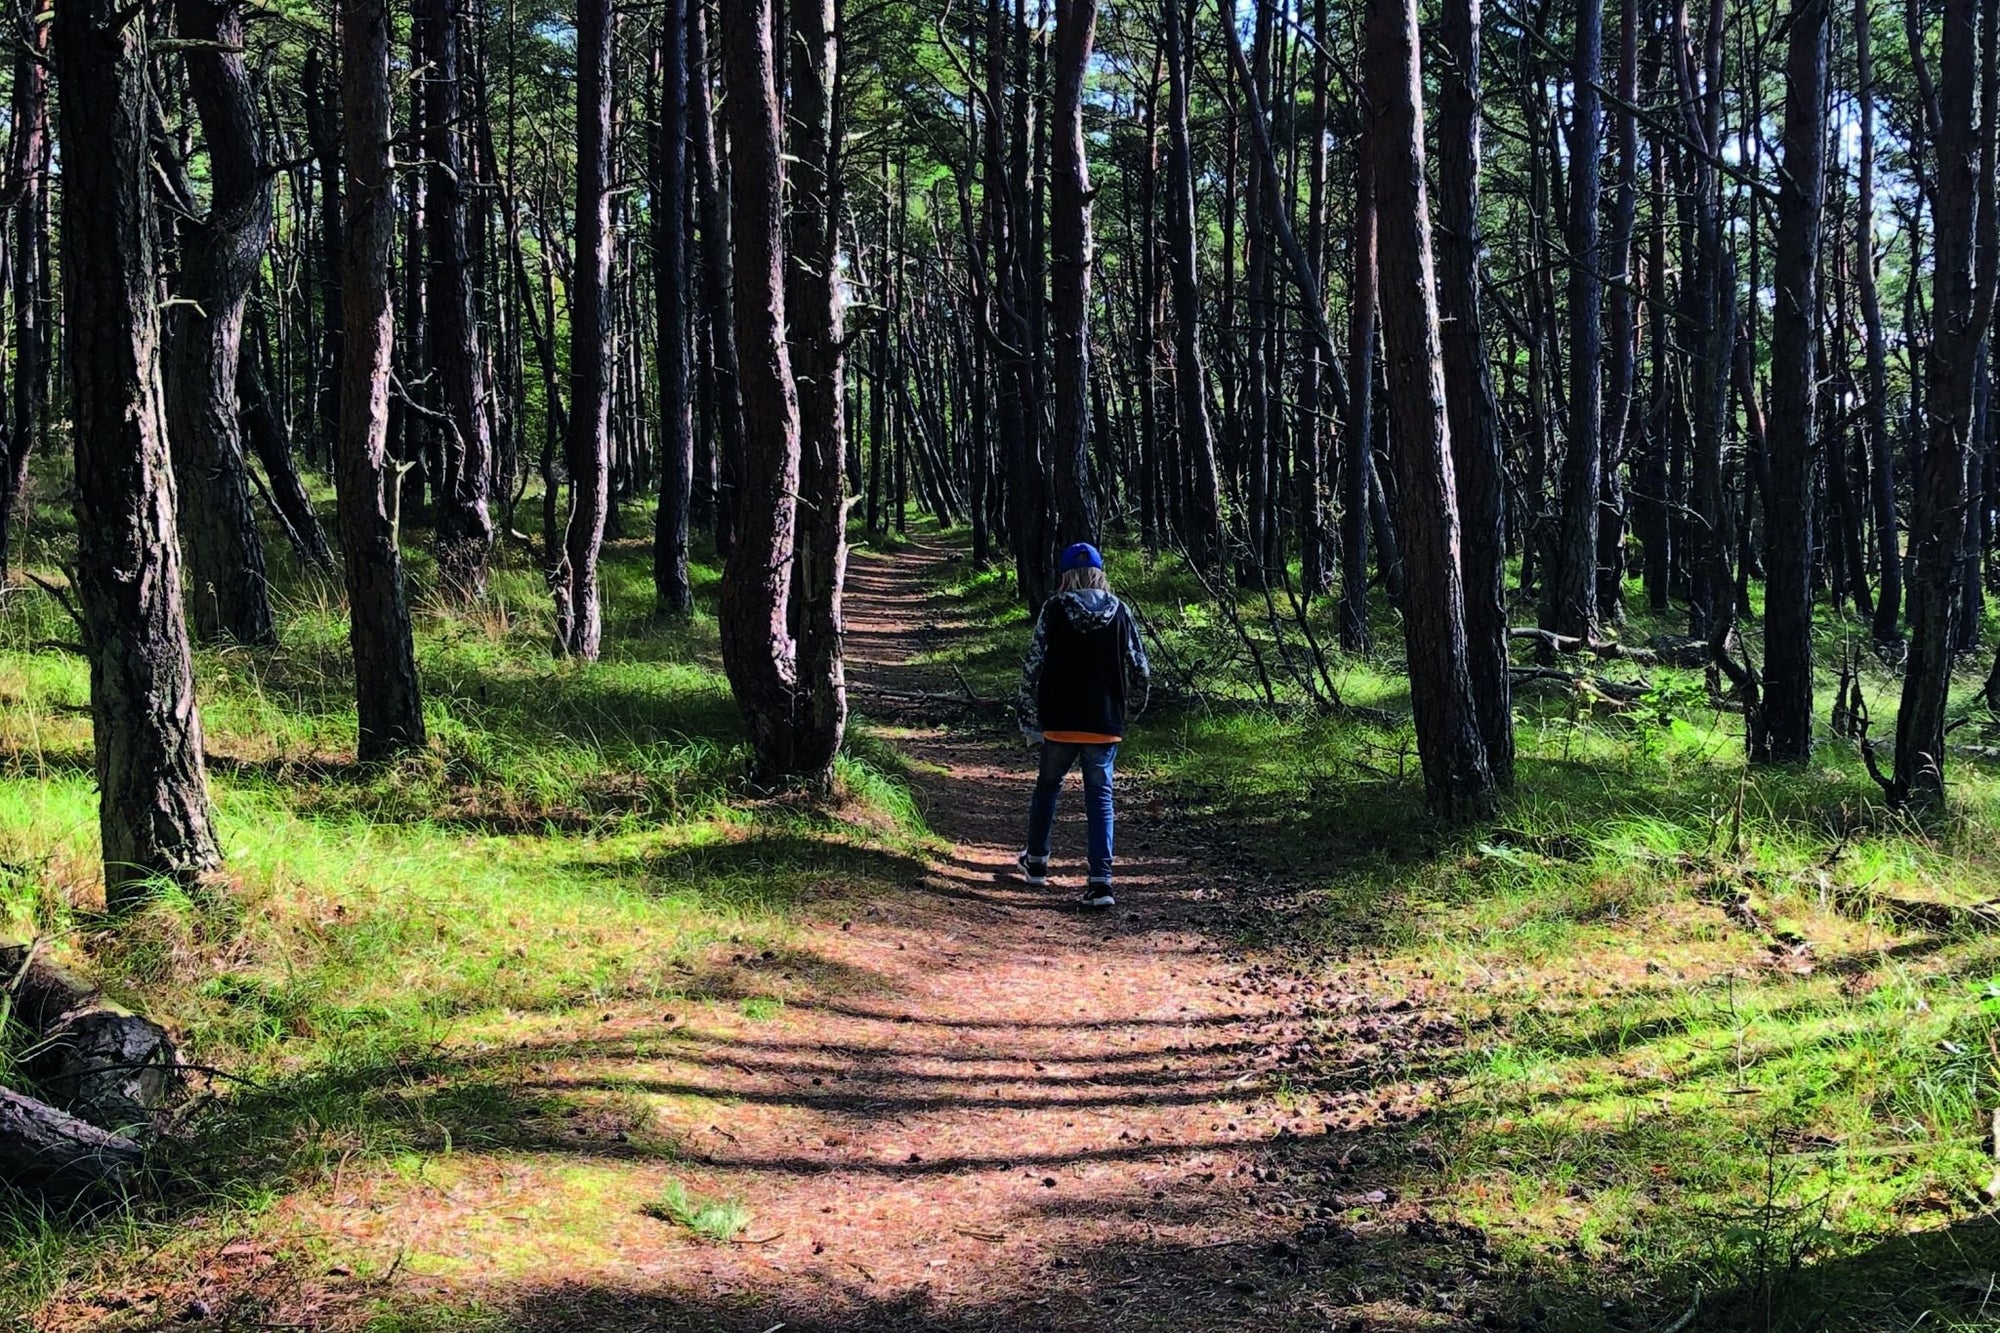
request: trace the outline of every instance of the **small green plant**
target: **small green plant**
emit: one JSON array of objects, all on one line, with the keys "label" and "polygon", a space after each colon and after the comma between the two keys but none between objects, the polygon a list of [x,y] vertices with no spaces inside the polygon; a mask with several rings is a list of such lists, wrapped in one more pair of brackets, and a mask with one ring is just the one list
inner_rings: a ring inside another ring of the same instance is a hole
[{"label": "small green plant", "polygon": [[679,1180],[669,1180],[657,1197],[644,1205],[641,1211],[646,1215],[683,1228],[702,1240],[717,1244],[727,1243],[744,1232],[750,1221],[749,1209],[738,1198],[708,1199],[690,1191]]},{"label": "small green plant", "polygon": [[781,998],[764,996],[754,996],[743,999],[739,1008],[746,1019],[760,1022],[774,1020],[783,1011],[784,1003]]}]

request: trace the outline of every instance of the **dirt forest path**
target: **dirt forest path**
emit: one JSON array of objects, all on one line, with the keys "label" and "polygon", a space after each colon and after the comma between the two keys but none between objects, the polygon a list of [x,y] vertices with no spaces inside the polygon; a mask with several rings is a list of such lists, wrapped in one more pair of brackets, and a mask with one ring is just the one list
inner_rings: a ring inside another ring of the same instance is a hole
[{"label": "dirt forest path", "polygon": [[1200,920],[1217,888],[1208,867],[1167,853],[1173,832],[1128,790],[1120,812],[1119,907],[1093,915],[1072,907],[1081,886],[1081,814],[1073,785],[1058,826],[1056,878],[1043,890],[1010,879],[1028,787],[1025,748],[923,718],[941,711],[909,696],[955,691],[957,683],[912,661],[953,632],[952,607],[932,591],[952,552],[935,543],[893,557],[856,553],[845,604],[856,702],[910,759],[926,820],[953,847],[932,866],[921,893],[866,910],[814,947],[829,972],[872,979],[854,996],[790,1004],[778,1020],[752,1024],[708,1014],[677,1045],[676,1080],[732,1107],[727,1119],[682,1126],[700,1189],[748,1199],[756,1216],[744,1243],[657,1256],[658,1289],[596,1284],[547,1290],[531,1323],[546,1327],[888,1330],[1272,1327],[1258,1267],[1289,1252],[1301,1220],[1256,1183],[1274,1146],[1313,1128],[1268,1096],[1270,1066],[1300,1035],[1297,1001],[1251,978]]},{"label": "dirt forest path", "polygon": [[[397,1223],[401,1243],[459,1255],[433,1301],[476,1290],[510,1329],[746,1333],[969,1333],[975,1329],[1241,1329],[1454,1327],[1402,1305],[1401,1257],[1365,1261],[1392,1285],[1397,1316],[1351,1284],[1335,1312],[1320,1305],[1329,1256],[1373,1252],[1362,1230],[1402,1254],[1407,1232],[1349,1162],[1397,1097],[1363,1080],[1346,1093],[1303,1093],[1289,1081],[1311,1050],[1366,1022],[1369,1040],[1419,1016],[1325,988],[1236,946],[1249,874],[1132,786],[1121,795],[1118,907],[1108,914],[1080,910],[1082,819],[1073,780],[1060,818],[1053,885],[1035,890],[1011,878],[1028,792],[1028,754],[989,717],[972,717],[953,674],[917,660],[962,630],[940,586],[955,552],[937,541],[895,555],[856,553],[845,606],[855,708],[908,759],[924,816],[948,852],[891,874],[909,889],[862,899],[784,951],[720,964],[721,990],[671,1016],[620,1004],[519,1071],[524,1090],[626,1098],[645,1119],[567,1115],[542,1134],[559,1156],[502,1155],[459,1170],[430,1208]],[[674,1180],[701,1196],[743,1199],[753,1219],[734,1244],[702,1245],[639,1207]],[[397,1206],[337,1187],[322,1224],[350,1234]],[[577,1207],[586,1192],[570,1248],[552,1244],[551,1214]],[[1358,1200],[1379,1219],[1360,1231],[1331,1219]],[[784,996],[782,1008],[729,1001],[760,994]],[[647,1155],[632,1124],[671,1151]]]}]

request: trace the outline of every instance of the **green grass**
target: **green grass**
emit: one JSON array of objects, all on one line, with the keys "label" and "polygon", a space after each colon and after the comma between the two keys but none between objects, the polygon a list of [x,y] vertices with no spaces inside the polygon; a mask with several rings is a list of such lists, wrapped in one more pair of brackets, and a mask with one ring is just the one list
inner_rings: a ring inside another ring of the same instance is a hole
[{"label": "green grass", "polygon": [[[1138,725],[1120,756],[1179,823],[1223,832],[1278,882],[1303,891],[1264,914],[1263,944],[1291,951],[1329,983],[1407,998],[1450,1019],[1457,1038],[1427,1044],[1410,1065],[1370,1071],[1376,1093],[1417,1086],[1434,1110],[1410,1128],[1356,1137],[1377,1155],[1374,1177],[1482,1234],[1526,1279],[1552,1328],[1603,1328],[1607,1308],[1653,1310],[1666,1323],[1704,1293],[1705,1327],[1808,1328],[1970,1327],[1979,1293],[1951,1285],[2000,1265],[1982,1189],[1994,1175],[1989,1117],[2000,1102],[2000,940],[1971,917],[1921,926],[1910,904],[1972,905],[2000,896],[2000,773],[1989,763],[1954,757],[1949,814],[1921,825],[1885,808],[1852,743],[1826,738],[1808,769],[1753,772],[1743,763],[1741,717],[1716,708],[1699,673],[1601,662],[1590,670],[1652,685],[1637,707],[1615,708],[1588,694],[1521,690],[1516,700],[1519,776],[1494,823],[1472,830],[1440,826],[1423,815],[1397,621],[1381,616],[1373,658],[1337,654],[1329,604],[1312,612],[1344,710],[1316,709],[1283,667],[1286,648],[1303,663],[1304,637],[1287,622],[1281,648],[1259,601],[1242,608],[1275,689],[1268,705],[1248,649],[1181,568],[1115,550],[1109,576],[1149,620],[1161,707]],[[1027,630],[1005,572],[965,570],[949,591],[977,629],[971,640],[937,650],[987,694],[1010,696]],[[1284,1108],[1315,1102],[1337,1126],[1353,1081],[1349,1028],[1322,1018],[1329,1066],[1287,1076],[1272,1094]],[[1892,730],[1898,680],[1871,657],[1863,681],[1878,736]],[[1970,726],[1986,716],[1973,697],[1986,663],[1971,660],[1957,691]],[[1821,628],[1823,663],[1865,628],[1830,619]],[[1680,627],[1634,615],[1628,642]]]},{"label": "green grass", "polygon": [[712,1199],[690,1192],[680,1180],[669,1180],[656,1198],[648,1202],[643,1210],[647,1215],[682,1228],[701,1240],[716,1244],[725,1244],[744,1233],[750,1222],[750,1212],[740,1200],[733,1198]]},{"label": "green grass", "polygon": [[[634,1215],[648,1164],[677,1157],[659,1098],[639,1089],[550,1087],[536,1069],[590,1044],[602,1015],[659,1015],[701,1005],[769,1018],[793,991],[866,991],[873,978],[827,961],[812,945],[816,922],[913,883],[930,842],[892,750],[857,730],[830,800],[752,799],[741,787],[747,751],[715,650],[716,560],[696,561],[697,612],[679,621],[653,617],[647,543],[636,538],[607,545],[605,659],[595,665],[556,661],[542,575],[516,545],[498,552],[489,596],[469,609],[437,598],[427,554],[411,550],[413,602],[430,746],[391,767],[356,766],[352,670],[340,596],[272,543],[282,646],[269,652],[199,650],[195,666],[226,875],[210,893],[163,892],[115,929],[103,919],[85,664],[45,644],[74,635],[53,598],[19,587],[0,604],[0,937],[36,937],[123,1002],[166,1023],[196,1065],[222,1070],[162,1159],[161,1181],[126,1207],[94,1215],[60,1214],[21,1201],[0,1210],[0,1326],[31,1319],[67,1297],[195,1269],[232,1235],[288,1231],[277,1210],[346,1179],[386,1190],[428,1189],[466,1155],[548,1164],[548,1245],[588,1248],[606,1203]],[[569,1124],[614,1144],[633,1167],[596,1175],[554,1172]],[[44,510],[31,522],[30,567],[53,577],[65,551],[64,515]],[[695,1227],[721,1235],[731,1214],[714,1204]],[[780,961],[785,979],[739,966],[759,954]],[[497,1254],[492,1263],[529,1271],[541,1256]],[[636,506],[625,530],[648,530]]]}]

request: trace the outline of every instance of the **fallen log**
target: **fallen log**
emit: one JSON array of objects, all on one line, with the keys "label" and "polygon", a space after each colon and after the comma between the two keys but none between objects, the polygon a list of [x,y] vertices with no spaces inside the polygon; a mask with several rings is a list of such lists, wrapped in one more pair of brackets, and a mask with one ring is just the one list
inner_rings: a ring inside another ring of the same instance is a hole
[{"label": "fallen log", "polygon": [[56,1197],[81,1195],[119,1187],[130,1181],[143,1163],[143,1148],[135,1140],[110,1132],[34,1098],[0,1086],[0,1179],[13,1187]]},{"label": "fallen log", "polygon": [[1625,682],[1550,668],[1514,666],[1509,669],[1512,679],[1517,686],[1541,683],[1557,684],[1569,690],[1587,690],[1611,703],[1629,705],[1637,702],[1654,688],[1649,682]]},{"label": "fallen log", "polygon": [[11,1018],[25,1033],[28,1052],[24,1070],[51,1105],[106,1131],[149,1129],[154,1113],[173,1094],[179,1078],[179,1061],[171,1039],[163,1027],[106,999],[99,990],[39,953],[35,944],[0,944],[0,977],[5,979]]}]

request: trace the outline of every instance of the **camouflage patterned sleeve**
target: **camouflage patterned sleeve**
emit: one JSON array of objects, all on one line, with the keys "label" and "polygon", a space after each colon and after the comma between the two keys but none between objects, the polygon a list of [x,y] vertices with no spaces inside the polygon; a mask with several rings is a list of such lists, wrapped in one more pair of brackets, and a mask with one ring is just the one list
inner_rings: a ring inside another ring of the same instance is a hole
[{"label": "camouflage patterned sleeve", "polygon": [[1124,649],[1129,715],[1135,717],[1143,713],[1150,700],[1150,666],[1136,618],[1128,606],[1124,608]]},{"label": "camouflage patterned sleeve", "polygon": [[1024,664],[1021,684],[1016,701],[1017,724],[1024,735],[1039,739],[1042,730],[1039,715],[1039,687],[1046,652],[1045,607],[1042,614],[1038,615],[1029,651]]}]

